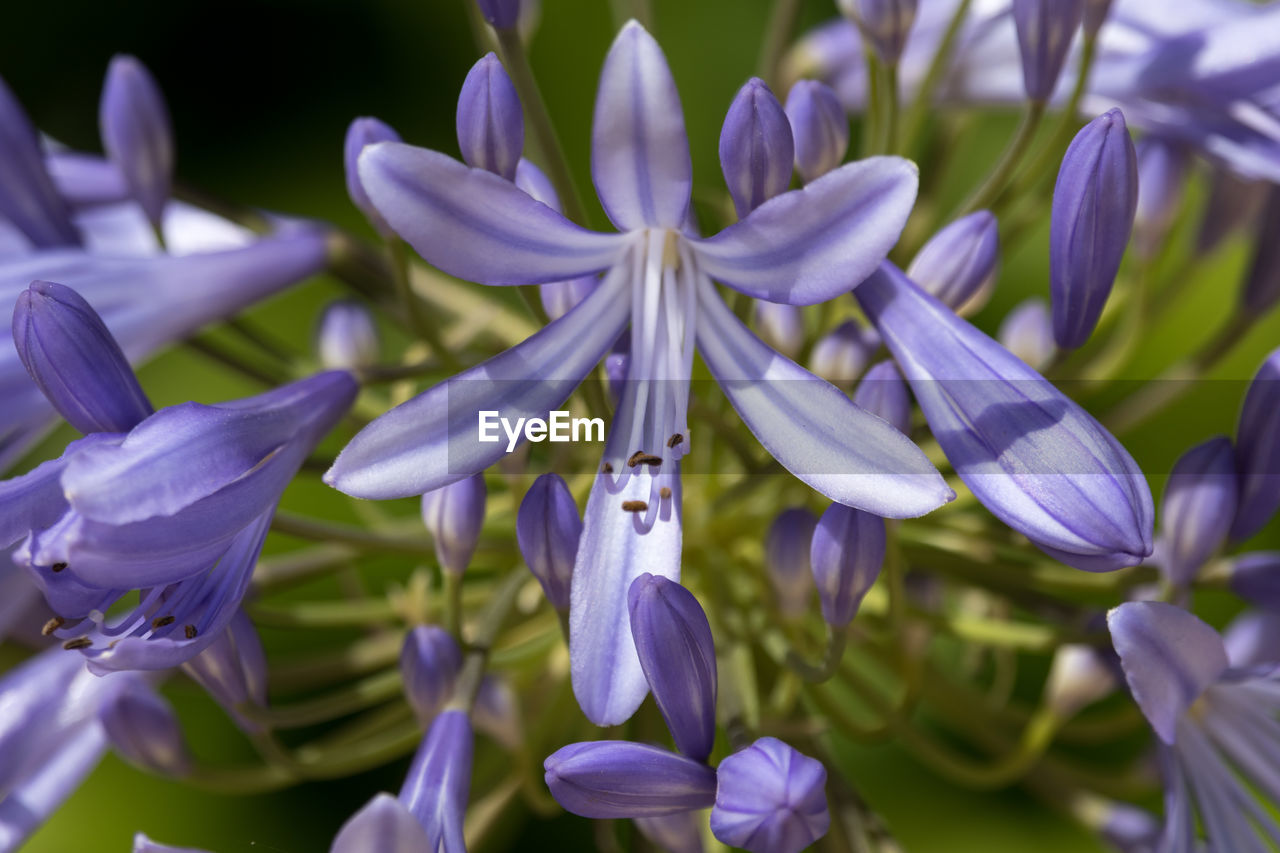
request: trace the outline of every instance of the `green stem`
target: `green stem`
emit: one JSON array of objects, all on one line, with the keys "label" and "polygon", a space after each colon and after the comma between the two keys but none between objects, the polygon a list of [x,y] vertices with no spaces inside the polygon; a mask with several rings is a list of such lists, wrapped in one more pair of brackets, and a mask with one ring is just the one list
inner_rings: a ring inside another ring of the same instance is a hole
[{"label": "green stem", "polygon": [[1045,113],[1046,104],[1042,101],[1032,101],[1028,104],[1018,128],[996,166],[985,181],[960,208],[953,218],[959,218],[974,211],[990,207],[1000,195],[1030,149]]},{"label": "green stem", "polygon": [[847,645],[848,635],[848,628],[834,628],[828,624],[826,645],[822,660],[816,663],[809,662],[793,649],[788,651],[785,665],[806,681],[813,683],[822,683],[833,677],[839,668]]},{"label": "green stem", "polygon": [[898,66],[896,62],[886,66],[883,77],[885,85],[883,131],[884,140],[880,150],[887,154],[896,154],[899,140],[900,104],[900,96]]},{"label": "green stem", "polygon": [[442,569],[442,577],[444,604],[444,628],[461,643],[461,630],[463,611],[462,595],[463,587],[461,574]]},{"label": "green stem", "polygon": [[225,347],[208,336],[203,336],[186,340],[186,347],[256,382],[269,387],[274,387],[289,381],[289,377],[278,371],[266,370],[261,366],[244,358],[234,351]]},{"label": "green stem", "polygon": [[434,322],[424,311],[410,284],[410,263],[407,244],[395,237],[387,241],[387,251],[393,284],[409,327],[420,338],[425,341],[441,364],[453,372],[461,367],[444,342]]},{"label": "green stem", "polygon": [[954,46],[968,13],[972,0],[961,0],[952,17],[926,74],[915,96],[907,115],[903,137],[909,149],[914,152],[921,128],[926,118],[934,112],[933,100],[935,92],[944,75],[948,70]]},{"label": "green stem", "polygon": [[428,540],[419,536],[396,536],[369,531],[359,527],[312,519],[278,510],[272,521],[272,529],[294,537],[313,541],[344,544],[363,550],[399,554],[416,557],[434,556],[434,549]]},{"label": "green stem", "polygon": [[488,608],[466,646],[467,652],[455,685],[453,694],[447,707],[469,711],[473,705],[488,663],[491,648],[501,628],[514,606],[520,590],[529,577],[523,568],[517,568],[508,573],[498,588],[494,591]]},{"label": "green stem", "polygon": [[250,603],[246,608],[256,621],[275,627],[302,628],[361,627],[373,625],[382,625],[395,621],[399,615],[391,603],[385,597],[353,600],[302,601],[275,604]]},{"label": "green stem", "polygon": [[867,100],[864,111],[863,136],[861,147],[864,157],[874,155],[881,140],[881,132],[879,124],[882,116],[881,100],[883,92],[881,81],[883,66],[879,59],[878,53],[864,36],[861,41],[866,65],[867,84],[866,86]]},{"label": "green stem", "polygon": [[403,691],[400,670],[392,668],[361,679],[349,685],[318,697],[286,705],[263,707],[245,704],[237,708],[238,712],[247,718],[264,724],[272,728],[296,728],[313,725],[346,716],[396,698]]}]

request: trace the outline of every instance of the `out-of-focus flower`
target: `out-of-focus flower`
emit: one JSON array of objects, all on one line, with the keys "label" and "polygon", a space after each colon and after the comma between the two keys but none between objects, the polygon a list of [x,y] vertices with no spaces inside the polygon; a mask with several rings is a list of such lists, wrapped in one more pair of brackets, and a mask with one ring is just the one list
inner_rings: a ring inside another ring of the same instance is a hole
[{"label": "out-of-focus flower", "polygon": [[530,0],[475,0],[485,19],[489,24],[497,29],[509,29],[515,26],[520,18],[521,8],[523,4],[530,2]]},{"label": "out-of-focus flower", "polygon": [[838,0],[837,5],[841,10],[859,29],[866,40],[873,46],[883,62],[890,65],[897,64],[917,14],[918,0]]},{"label": "out-of-focus flower", "polygon": [[997,335],[1000,344],[1022,360],[1034,370],[1041,370],[1050,363],[1056,352],[1053,336],[1052,320],[1047,304],[1041,299],[1033,298],[1025,301],[1009,312],[1002,322]]},{"label": "out-of-focus flower", "polygon": [[145,66],[134,56],[120,55],[113,58],[109,65],[101,99],[99,116],[102,140],[106,153],[119,169],[130,192],[155,228],[163,223],[164,208],[170,196],[174,163],[174,141],[168,110],[157,83]]},{"label": "out-of-focus flower", "polygon": [[669,853],[703,853],[704,847],[702,841],[699,813],[695,811],[685,811],[664,815],[635,818],[633,822],[642,834],[651,842]]},{"label": "out-of-focus flower", "polygon": [[762,340],[770,346],[793,360],[803,348],[805,341],[804,318],[801,307],[762,300],[754,300],[754,319],[756,330]]},{"label": "out-of-focus flower", "polygon": [[1056,88],[1070,47],[1082,20],[1084,0],[1012,0],[1012,9],[1022,61],[1023,79],[1027,96],[1031,101],[1046,101]]},{"label": "out-of-focus flower", "polygon": [[1162,248],[1181,205],[1191,165],[1190,152],[1183,145],[1147,135],[1136,144],[1138,171],[1138,193],[1134,229],[1134,247],[1142,257],[1150,259]]},{"label": "out-of-focus flower", "polygon": [[922,247],[906,270],[908,276],[921,287],[962,316],[976,312],[986,303],[995,284],[999,261],[999,237],[997,219],[989,211],[977,211],[950,224],[939,231]]},{"label": "out-of-focus flower", "polygon": [[813,534],[810,560],[824,619],[830,626],[843,627],[852,621],[864,597],[878,577],[884,561],[886,543],[883,519],[868,513],[833,503],[822,515]]},{"label": "out-of-focus flower", "polygon": [[876,336],[856,320],[849,318],[817,341],[811,354],[809,364],[813,373],[829,382],[842,386],[851,386],[861,374],[867,362],[878,346]]},{"label": "out-of-focus flower", "polygon": [[907,387],[893,361],[884,361],[873,365],[860,380],[853,397],[854,404],[880,417],[905,434],[909,433],[911,424],[911,401]]},{"label": "out-of-focus flower", "polygon": [[4,82],[0,79],[0,216],[9,221],[35,248],[75,247],[81,244],[81,238],[72,221],[69,206],[59,193],[45,167],[37,131],[19,102]]},{"label": "out-of-focus flower", "polygon": [[227,710],[239,726],[246,731],[255,732],[261,728],[258,723],[249,720],[237,710],[244,705],[263,707],[267,702],[267,667],[265,654],[259,635],[246,614],[241,610],[234,615],[218,637],[198,654],[183,662],[182,670],[204,689]]},{"label": "out-of-focus flower", "polygon": [[465,78],[458,101],[456,124],[457,135],[463,160],[472,167],[489,171],[511,181],[515,181],[517,165],[521,158],[524,140],[523,114],[515,87],[495,54],[489,53],[476,63]]},{"label": "out-of-focus flower", "polygon": [[785,111],[790,123],[794,142],[796,170],[805,183],[809,183],[834,170],[842,163],[848,149],[850,132],[848,117],[832,89],[821,81],[801,80],[792,87],[787,96]]},{"label": "out-of-focus flower", "polygon": [[436,626],[417,626],[406,635],[400,657],[400,669],[404,685],[404,692],[421,725],[428,726],[451,695],[457,675],[462,665],[462,652],[454,638],[445,630]]},{"label": "out-of-focus flower", "polygon": [[433,537],[437,560],[444,570],[460,575],[466,570],[478,545],[485,512],[487,489],[482,474],[476,474],[422,495],[421,512],[424,524]]},{"label": "out-of-focus flower", "polygon": [[140,679],[134,679],[131,683],[118,690],[97,709],[98,719],[111,746],[125,759],[142,768],[165,776],[182,776],[189,772],[191,760],[180,725],[171,705]]},{"label": "out-of-focus flower", "polygon": [[1168,481],[1161,506],[1161,554],[1166,574],[1174,585],[1185,586],[1191,582],[1200,568],[1225,542],[1235,516],[1237,493],[1237,479],[1233,448],[1229,439],[1220,436],[1209,440],[1187,451],[1175,464]]},{"label": "out-of-focus flower", "polygon": [[1250,314],[1260,315],[1270,310],[1280,299],[1280,191],[1273,187],[1268,194],[1258,227],[1255,253],[1241,295],[1241,311]]},{"label": "out-of-focus flower", "polygon": [[1246,394],[1236,431],[1236,460],[1240,491],[1235,519],[1231,529],[1231,537],[1236,540],[1246,539],[1259,531],[1280,508],[1280,348],[1268,356],[1253,378]]},{"label": "out-of-focus flower", "polygon": [[137,833],[133,840],[132,853],[209,853],[201,849],[185,847],[177,847],[156,842],[152,840],[142,833]]},{"label": "out-of-focus flower", "polygon": [[826,834],[830,821],[825,794],[826,770],[819,761],[805,756],[776,738],[765,737],[722,761],[717,771],[715,802],[711,815],[711,827],[715,837],[724,843],[759,853],[798,853]]},{"label": "out-of-focus flower", "polygon": [[387,853],[420,853],[424,850],[439,849],[433,848],[425,830],[415,817],[399,800],[387,793],[380,793],[345,823],[340,829],[330,849],[330,853],[364,853],[373,849]]},{"label": "out-of-focus flower", "polygon": [[807,613],[813,590],[813,582],[810,567],[810,548],[817,520],[810,511],[801,507],[792,507],[781,512],[770,525],[765,538],[765,564],[781,613],[788,618],[797,618]]},{"label": "out-of-focus flower", "polygon": [[583,527],[576,503],[563,478],[553,472],[539,476],[526,494],[517,513],[516,533],[518,545],[527,565],[542,587],[548,600],[557,611],[568,611],[572,575]]},{"label": "out-of-focus flower", "polygon": [[355,370],[370,367],[378,362],[379,342],[376,325],[368,309],[361,303],[354,300],[343,299],[330,302],[322,312],[318,322],[315,337],[316,350],[322,366],[327,369]]},{"label": "out-of-focus flower", "polygon": [[1076,644],[1059,646],[1054,655],[1044,691],[1044,705],[1061,719],[1069,718],[1082,709],[1110,694],[1118,687],[1117,676],[1102,660],[1098,649],[1088,646]]}]

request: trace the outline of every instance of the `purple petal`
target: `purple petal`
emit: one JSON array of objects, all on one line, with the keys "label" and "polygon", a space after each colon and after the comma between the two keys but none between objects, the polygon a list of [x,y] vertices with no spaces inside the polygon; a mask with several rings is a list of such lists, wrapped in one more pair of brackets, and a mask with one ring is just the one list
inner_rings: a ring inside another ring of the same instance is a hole
[{"label": "purple petal", "polygon": [[1260,315],[1270,310],[1280,299],[1280,192],[1273,188],[1268,195],[1257,233],[1257,243],[1252,262],[1240,296],[1241,312]]},{"label": "purple petal", "polygon": [[719,153],[722,170],[739,218],[743,218],[765,201],[785,192],[790,182],[795,153],[790,125],[781,105],[763,80],[753,78],[739,90],[729,109],[720,136]]},{"label": "purple petal", "polygon": [[825,794],[826,771],[821,762],[803,755],[776,738],[765,737],[722,761],[718,769],[715,802],[711,815],[711,829],[716,838],[727,844],[758,853],[797,853],[825,835],[830,823]]},{"label": "purple petal", "polygon": [[243,730],[253,732],[259,729],[258,724],[249,722],[236,711],[237,706],[247,703],[263,707],[267,702],[266,663],[265,653],[256,630],[242,609],[234,615],[220,634],[197,655],[183,662],[183,671],[229,712]]},{"label": "purple petal", "polygon": [[552,754],[544,762],[546,782],[556,800],[569,812],[588,818],[649,817],[708,807],[715,801],[716,772],[706,765],[653,746],[622,741],[598,741],[571,744]]},{"label": "purple petal", "polygon": [[648,227],[681,229],[691,200],[692,168],[682,109],[674,81],[660,46],[640,24],[632,20],[623,27],[610,49],[601,72],[593,120],[591,172],[599,197],[610,220],[622,231]]},{"label": "purple petal", "polygon": [[710,287],[702,287],[699,294],[698,349],[740,417],[770,453],[794,475],[834,501],[893,518],[920,516],[949,501],[954,495],[917,446],[887,423],[855,406],[842,392],[767,347],[739,322]]},{"label": "purple petal", "polygon": [[432,535],[438,562],[443,570],[460,575],[466,570],[477,547],[484,519],[487,491],[483,475],[478,473],[423,494],[421,509],[424,525]]},{"label": "purple petal", "polygon": [[789,618],[798,618],[807,612],[813,589],[810,559],[810,549],[817,520],[810,511],[801,507],[792,507],[781,512],[769,527],[765,540],[765,563],[780,611]]},{"label": "purple petal", "polygon": [[344,158],[345,180],[349,197],[381,235],[385,238],[393,236],[393,230],[383,219],[370,199],[361,182],[358,170],[359,157],[366,147],[382,142],[401,142],[401,137],[393,128],[376,118],[363,117],[353,120],[348,128],[344,142]]},{"label": "purple petal", "polygon": [[0,802],[0,851],[7,853],[18,850],[29,837],[48,819],[91,773],[107,751],[106,739],[98,726],[83,726],[67,734],[56,753],[52,755],[30,776],[26,778]]},{"label": "purple petal", "polygon": [[343,825],[336,836],[330,849],[330,853],[367,853],[372,850],[381,853],[418,853],[431,849],[427,835],[412,813],[393,796],[381,792]]},{"label": "purple petal", "polygon": [[919,173],[913,163],[896,157],[877,157],[845,165],[798,190],[790,191],[765,203],[740,222],[707,239],[690,242],[702,271],[732,288],[759,298],[798,305],[821,303],[853,288],[874,270],[897,241],[915,200]]},{"label": "purple petal", "polygon": [[627,244],[626,236],[594,233],[572,223],[507,180],[484,170],[470,168],[440,153],[389,141],[369,147],[360,157],[359,174],[365,190],[384,219],[432,265],[461,278],[492,285],[534,284],[567,279],[611,267]]},{"label": "purple petal", "polygon": [[564,480],[558,474],[548,473],[538,477],[524,497],[517,514],[516,531],[518,546],[531,572],[539,581],[547,598],[555,609],[563,611],[569,607],[572,574],[583,529],[583,525],[577,505]]},{"label": "purple petal", "polygon": [[999,238],[996,218],[989,211],[977,211],[948,225],[936,233],[915,256],[907,270],[907,276],[959,314],[970,314],[982,307],[994,285],[999,259]]},{"label": "purple petal", "polygon": [[1208,625],[1193,615],[1172,605],[1158,602],[1127,602],[1108,613],[1108,627],[1131,691],[1140,708],[1162,740],[1173,744],[1178,721],[1207,687],[1214,683],[1229,666],[1222,638]]},{"label": "purple petal", "polygon": [[1231,537],[1237,541],[1251,537],[1263,528],[1280,507],[1280,348],[1269,355],[1252,380],[1245,397],[1236,431],[1237,464],[1240,481],[1238,509],[1231,531]]},{"label": "purple petal", "polygon": [[452,693],[457,676],[462,667],[462,652],[454,638],[445,630],[437,626],[420,626],[411,630],[406,636],[400,657],[400,665],[405,695],[421,724],[426,725],[436,716]]},{"label": "purple petal", "polygon": [[838,0],[837,5],[858,27],[863,36],[874,48],[885,64],[896,64],[901,57],[905,43],[915,21],[918,0]]},{"label": "purple petal", "polygon": [[1167,575],[1173,584],[1184,586],[1190,583],[1203,565],[1225,542],[1236,511],[1237,481],[1233,448],[1229,439],[1220,436],[1196,446],[1184,454],[1175,464],[1168,481],[1161,506],[1162,554]]},{"label": "purple petal", "polygon": [[118,55],[111,60],[102,94],[99,115],[103,146],[111,160],[117,164],[131,192],[153,223],[161,223],[165,204],[170,196],[174,157],[173,133],[165,101],[154,79],[142,63],[132,56]]},{"label": "purple petal", "polygon": [[643,836],[660,849],[669,853],[703,853],[702,832],[699,813],[694,811],[685,811],[663,815],[635,818],[633,823]]},{"label": "purple petal", "polygon": [[864,597],[879,576],[885,557],[885,529],[883,518],[838,504],[832,504],[820,518],[813,535],[810,554],[810,561],[814,579],[819,594],[824,620],[830,625],[840,627],[848,625],[854,618]]},{"label": "purple petal", "polygon": [[847,152],[849,143],[849,120],[833,91],[826,84],[813,80],[801,80],[792,87],[787,96],[785,110],[793,131],[796,168],[805,183],[809,183],[839,167]]},{"label": "purple petal", "polygon": [[128,199],[128,190],[119,169],[111,162],[99,156],[72,151],[55,151],[45,154],[45,165],[57,188],[57,192],[74,208],[83,208],[106,204],[115,204]]},{"label": "purple petal", "polygon": [[399,795],[399,800],[414,815],[425,830],[429,840],[429,850],[445,853],[467,853],[463,837],[463,826],[470,786],[474,739],[467,713],[460,710],[446,710],[437,717],[416,754]]},{"label": "purple petal", "polygon": [[37,132],[27,115],[4,81],[0,79],[0,218],[12,222],[36,248],[80,245],[81,239],[71,220],[69,209],[58,193],[46,169]]},{"label": "purple petal", "polygon": [[177,717],[172,706],[148,685],[138,680],[117,691],[98,708],[97,717],[112,747],[126,760],[143,769],[165,776],[181,776],[190,771],[191,757]]},{"label": "purple petal", "polygon": [[1229,576],[1230,588],[1239,596],[1256,605],[1280,613],[1280,551],[1265,551],[1241,555],[1232,561]]},{"label": "purple petal", "polygon": [[1029,99],[1042,101],[1048,99],[1056,87],[1069,49],[1082,20],[1084,0],[1013,0],[1013,12],[1021,53],[1025,88]]},{"label": "purple petal", "polygon": [[524,143],[523,115],[518,95],[505,69],[494,53],[489,52],[474,65],[464,80],[457,107],[456,129],[463,160],[470,166],[491,172],[511,181],[515,179]]},{"label": "purple petal", "polygon": [[[1247,668],[1263,665],[1275,665],[1280,657],[1280,615],[1274,610],[1247,610],[1231,622],[1223,633],[1223,640],[1229,662],[1233,668]],[[1273,574],[1280,569],[1280,561],[1271,563]],[[1279,559],[1273,555],[1272,560]]]}]

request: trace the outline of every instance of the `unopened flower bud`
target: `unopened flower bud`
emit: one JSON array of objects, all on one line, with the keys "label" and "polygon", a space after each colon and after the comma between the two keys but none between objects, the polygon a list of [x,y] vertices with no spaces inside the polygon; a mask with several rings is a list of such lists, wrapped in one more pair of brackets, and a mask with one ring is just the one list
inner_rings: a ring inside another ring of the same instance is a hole
[{"label": "unopened flower bud", "polygon": [[183,776],[190,770],[191,760],[178,720],[170,704],[154,692],[150,686],[138,681],[119,690],[98,708],[98,718],[113,748],[124,758],[143,769],[165,776]]},{"label": "unopened flower bud", "polygon": [[711,806],[716,797],[717,772],[705,764],[655,746],[624,741],[598,741],[571,744],[556,751],[544,761],[545,781],[556,801],[569,812],[588,818],[635,818],[666,815]]},{"label": "unopened flower bud", "polygon": [[1147,135],[1136,144],[1138,171],[1138,197],[1133,234],[1135,250],[1146,259],[1153,258],[1163,245],[1180,207],[1191,163],[1190,151],[1179,144]]},{"label": "unopened flower bud", "polygon": [[510,29],[518,24],[520,17],[522,0],[475,0],[486,21],[497,30]]},{"label": "unopened flower bud", "polygon": [[267,667],[265,653],[256,630],[246,614],[241,610],[233,617],[228,626],[217,639],[197,655],[183,663],[183,670],[229,712],[245,731],[257,731],[259,726],[244,719],[235,709],[242,705],[265,706],[267,699]]},{"label": "unopened flower bud", "polygon": [[1118,686],[1115,672],[1106,666],[1099,656],[1099,651],[1089,646],[1069,644],[1059,647],[1054,656],[1049,675],[1046,683],[1044,705],[1060,719],[1067,719],[1082,709],[1112,693]]},{"label": "unopened flower bud", "polygon": [[809,183],[838,167],[843,161],[848,149],[850,132],[848,118],[834,91],[824,83],[813,80],[801,80],[792,87],[788,94],[785,109],[792,130],[795,152],[795,167],[804,182]]},{"label": "unopened flower bud", "polygon": [[1243,404],[1236,432],[1236,460],[1240,486],[1236,516],[1231,529],[1231,538],[1238,541],[1249,538],[1260,530],[1280,508],[1280,348],[1268,356],[1251,382]]},{"label": "unopened flower bud", "polygon": [[997,336],[1000,344],[1035,370],[1041,370],[1051,362],[1057,350],[1053,338],[1052,319],[1046,302],[1037,298],[1031,298],[1021,303],[1006,315],[999,328]]},{"label": "unopened flower bud", "polygon": [[1112,0],[1085,0],[1083,14],[1083,28],[1086,36],[1091,37],[1096,36],[1108,18],[1112,4]]},{"label": "unopened flower bud", "polygon": [[787,618],[797,618],[807,613],[813,589],[812,575],[810,565],[810,549],[817,520],[809,510],[799,507],[792,507],[779,514],[767,530],[765,541],[765,565],[781,613]]},{"label": "unopened flower bud", "polygon": [[772,347],[793,360],[803,347],[805,340],[804,318],[801,309],[797,306],[770,302],[763,300],[754,300],[755,327],[761,338]]},{"label": "unopened flower bud", "polygon": [[886,539],[883,519],[870,513],[833,503],[822,515],[814,531],[810,557],[814,579],[818,589],[824,619],[830,626],[843,627],[852,621],[864,597],[876,580],[884,562]]},{"label": "unopened flower bud", "polygon": [[510,751],[518,750],[523,741],[523,729],[517,695],[506,679],[496,675],[486,675],[480,683],[472,712],[472,721],[476,730],[489,736]]},{"label": "unopened flower bud", "polygon": [[911,403],[909,393],[899,371],[892,361],[884,361],[872,366],[858,384],[852,400],[855,404],[888,422],[900,432],[908,435],[911,425]]},{"label": "unopened flower bud", "polygon": [[24,109],[4,82],[0,79],[0,218],[10,221],[37,249],[80,245],[80,236],[71,220],[70,209],[58,191],[46,167],[38,133]]},{"label": "unopened flower bud", "polygon": [[129,431],[154,411],[121,349],[95,310],[74,290],[56,283],[37,281],[19,295],[13,318],[13,341],[22,362],[47,399],[70,424],[83,433]]},{"label": "unopened flower bud", "polygon": [[462,853],[466,849],[463,837],[463,825],[470,789],[474,739],[468,715],[463,710],[442,711],[435,719],[414,758],[399,795],[400,802],[415,816],[427,835],[430,846],[422,849]]},{"label": "unopened flower bud", "polygon": [[518,545],[526,563],[541,585],[548,600],[556,610],[568,610],[572,573],[583,526],[577,506],[563,478],[553,472],[539,476],[526,494],[517,514],[516,531]]},{"label": "unopened flower bud", "polygon": [[1268,194],[1258,227],[1253,259],[1241,295],[1241,312],[1248,315],[1260,315],[1270,310],[1280,299],[1280,192],[1273,187]]},{"label": "unopened flower bud", "polygon": [[1056,89],[1071,43],[1082,21],[1085,0],[1013,0],[1013,13],[1022,61],[1025,88],[1028,98],[1033,101],[1047,101]]},{"label": "unopened flower bud", "polygon": [[1166,487],[1161,508],[1162,554],[1166,576],[1175,586],[1189,585],[1201,567],[1221,546],[1226,539],[1235,515],[1237,500],[1237,480],[1233,448],[1229,439],[1219,436],[1190,449],[1175,463]]},{"label": "unopened flower bud", "polygon": [[954,222],[937,232],[919,251],[907,269],[907,275],[925,290],[963,316],[978,311],[988,299],[995,282],[999,260],[998,222],[989,211],[978,211]]},{"label": "unopened flower bud", "polygon": [[758,853],[798,853],[826,834],[830,821],[825,795],[826,771],[821,762],[802,754],[776,738],[763,737],[747,748],[724,759],[718,767],[715,800],[710,819],[712,833],[723,843]]},{"label": "unopened flower bud", "polygon": [[1229,565],[1228,582],[1232,592],[1254,605],[1271,611],[1280,612],[1280,551],[1264,551],[1244,554],[1234,558]]},{"label": "unopened flower bud", "polygon": [[739,218],[744,218],[754,209],[787,189],[791,176],[795,153],[790,125],[783,108],[767,85],[758,78],[752,78],[738,92],[727,113],[720,136],[719,153],[723,173]]},{"label": "unopened flower bud", "polygon": [[524,143],[523,111],[513,83],[495,54],[489,52],[473,66],[465,79],[460,93],[457,110],[456,129],[463,160],[470,166],[490,171],[514,182]]},{"label": "unopened flower bud", "polygon": [[428,625],[416,627],[407,634],[400,654],[400,668],[406,697],[421,725],[427,726],[449,699],[462,664],[461,650],[452,636],[442,628]]},{"label": "unopened flower bud", "polygon": [[148,70],[134,56],[117,55],[110,63],[100,103],[100,128],[104,148],[108,156],[119,168],[132,195],[155,226],[159,227],[171,190],[174,161],[173,133],[167,108],[161,91]]},{"label": "unopened flower bud", "polygon": [[916,17],[918,0],[838,0],[838,5],[843,13],[857,26],[862,35],[874,48],[884,63],[892,65],[898,62]]},{"label": "unopened flower bud", "polygon": [[364,305],[354,300],[334,300],[326,306],[319,319],[315,336],[317,352],[322,366],[328,369],[354,370],[371,366],[379,361],[379,345],[377,329],[372,315]]},{"label": "unopened flower bud", "polygon": [[1136,153],[1121,111],[1113,109],[1090,122],[1073,140],[1063,159],[1053,196],[1050,239],[1050,278],[1055,339],[1061,349],[1075,349],[1086,342],[1096,326],[1111,291],[1133,226],[1138,198],[1138,178]]},{"label": "unopened flower bud", "polygon": [[484,519],[487,490],[482,474],[476,474],[422,495],[422,516],[424,524],[433,537],[437,559],[443,570],[462,575],[469,564],[477,546]]},{"label": "unopened flower bud", "polygon": [[863,371],[869,358],[879,344],[874,335],[856,320],[851,319],[844,322],[816,342],[809,360],[810,371],[836,385],[850,386]]},{"label": "unopened flower bud", "polygon": [[378,211],[365,190],[359,176],[358,163],[361,152],[368,146],[383,142],[400,142],[401,138],[397,132],[384,122],[372,117],[364,117],[353,120],[347,131],[344,144],[344,163],[346,184],[349,197],[379,234],[388,239],[393,238],[395,233]]}]

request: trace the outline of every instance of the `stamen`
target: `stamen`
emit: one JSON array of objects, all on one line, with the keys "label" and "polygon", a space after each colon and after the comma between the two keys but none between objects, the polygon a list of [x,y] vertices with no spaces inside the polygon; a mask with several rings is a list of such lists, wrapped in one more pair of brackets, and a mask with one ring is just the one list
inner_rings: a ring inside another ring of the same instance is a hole
[{"label": "stamen", "polygon": [[169,615],[153,620],[151,624],[153,630],[168,626],[175,621],[175,617],[172,615]]},{"label": "stamen", "polygon": [[671,488],[665,486],[660,488],[659,493],[660,498],[664,499],[668,499],[672,497],[672,492]]},{"label": "stamen", "polygon": [[59,616],[55,616],[47,621],[43,626],[41,630],[42,636],[48,636],[61,627],[66,624],[66,620]]},{"label": "stamen", "polygon": [[662,464],[662,458],[648,453],[643,450],[638,450],[629,457],[627,463],[629,467],[635,467],[640,464],[645,464],[653,466],[658,466]]},{"label": "stamen", "polygon": [[52,564],[50,568],[52,572],[57,573],[63,571],[68,568],[68,563],[64,562],[57,562]]},{"label": "stamen", "polygon": [[184,626],[184,632],[186,639],[195,639],[198,633],[197,628],[193,625],[189,624]]},{"label": "stamen", "polygon": [[668,440],[666,444],[667,448],[674,448],[684,442],[684,436],[680,433],[674,433]]},{"label": "stamen", "polygon": [[87,636],[82,636],[65,642],[62,647],[67,650],[74,650],[88,648],[93,645],[93,641]]},{"label": "stamen", "polygon": [[622,508],[624,512],[639,513],[648,511],[648,503],[640,500],[627,500],[622,502]]},{"label": "stamen", "polygon": [[603,463],[602,469],[603,473],[610,474],[614,472],[612,464],[607,461]]}]

